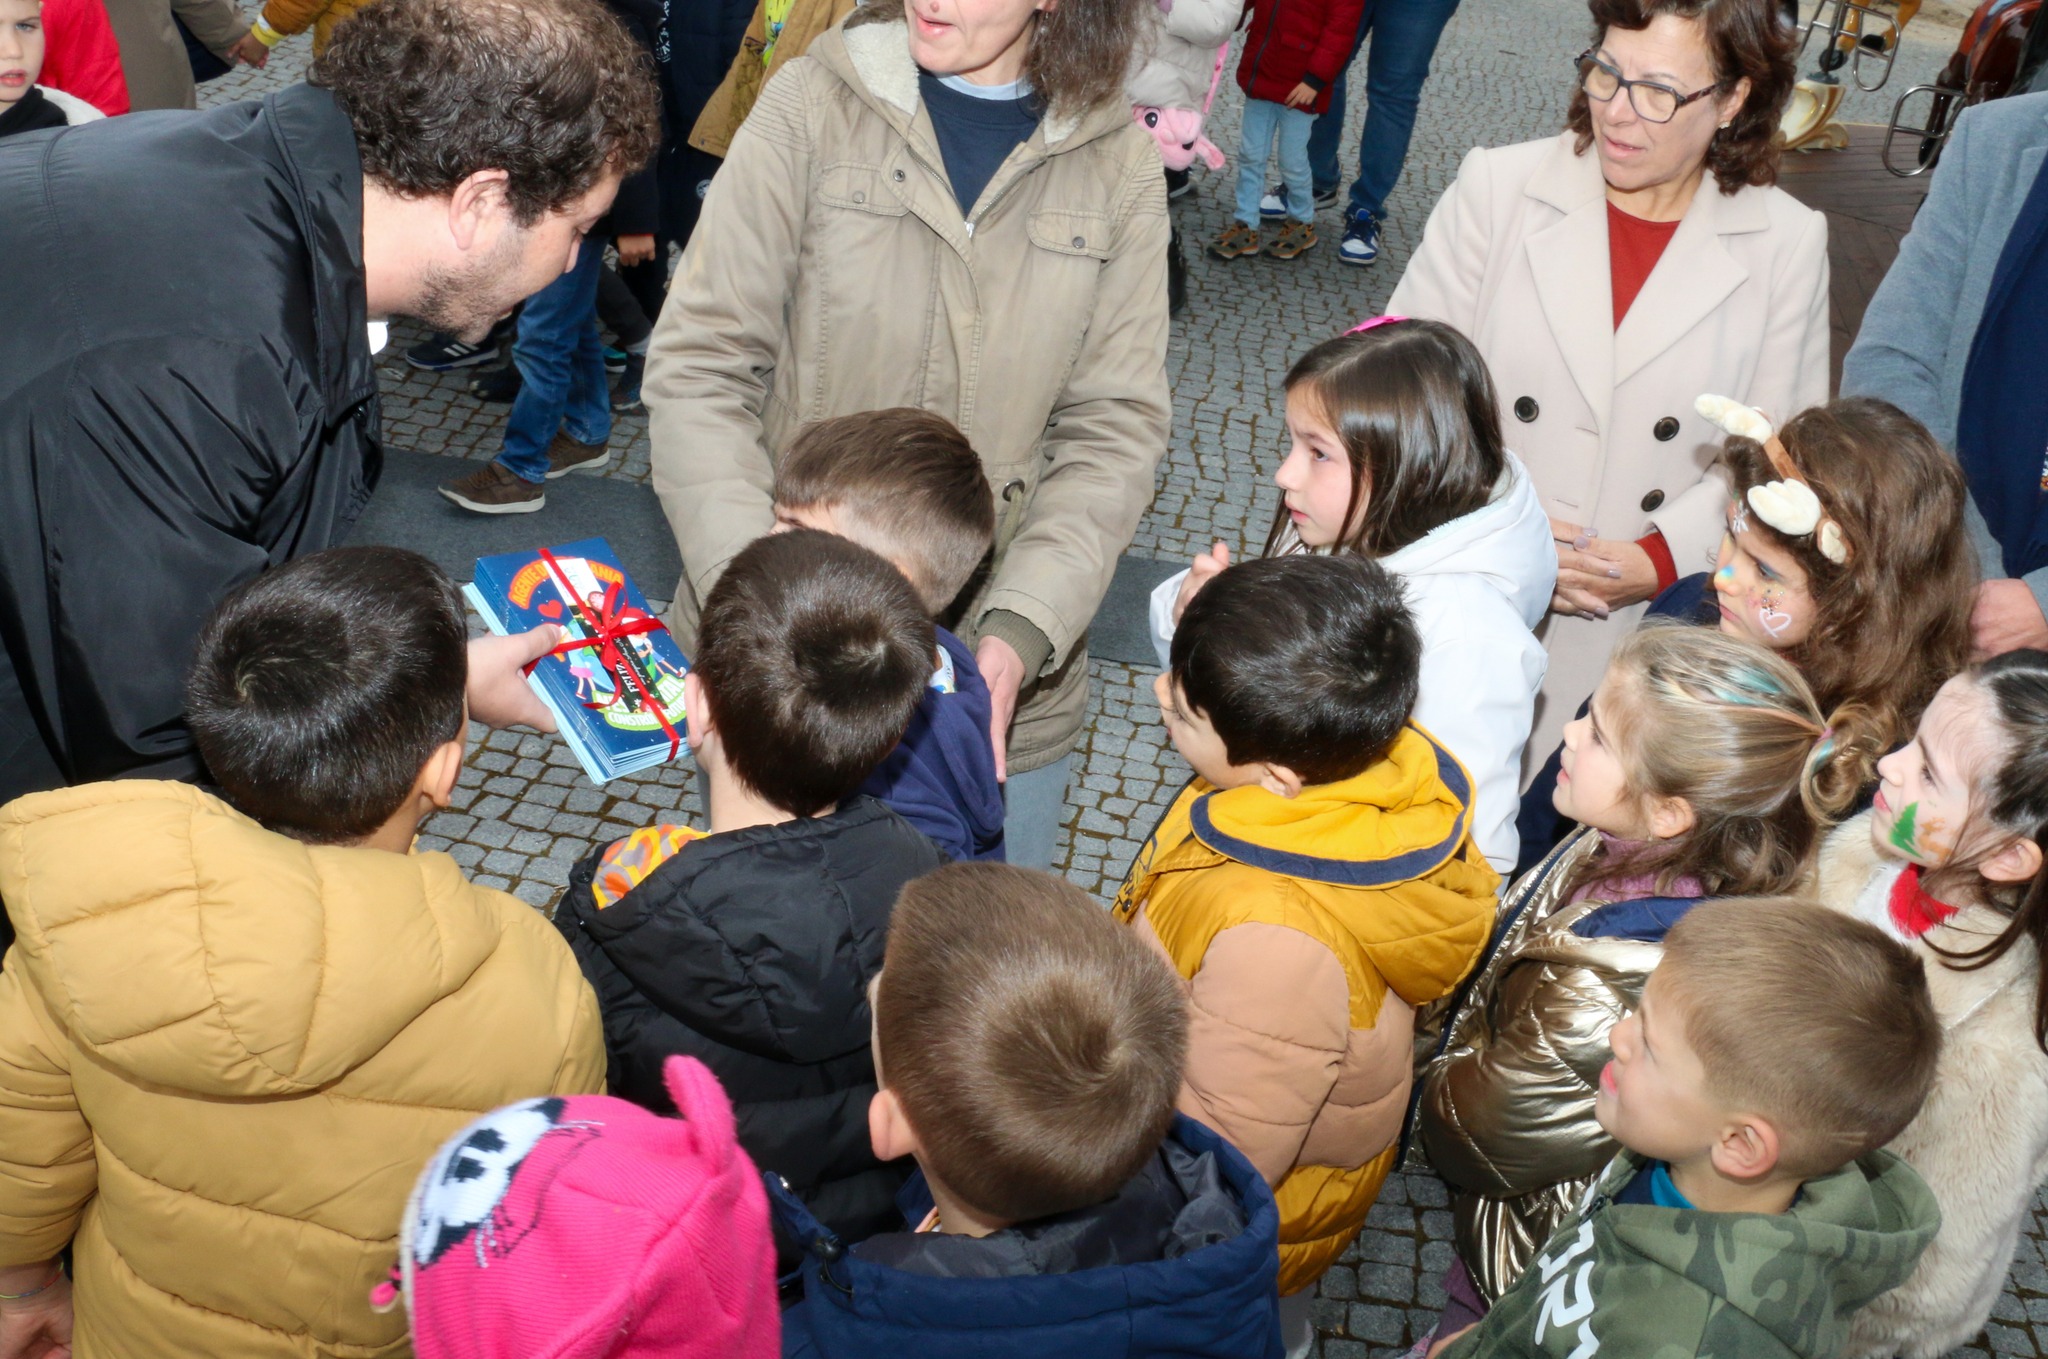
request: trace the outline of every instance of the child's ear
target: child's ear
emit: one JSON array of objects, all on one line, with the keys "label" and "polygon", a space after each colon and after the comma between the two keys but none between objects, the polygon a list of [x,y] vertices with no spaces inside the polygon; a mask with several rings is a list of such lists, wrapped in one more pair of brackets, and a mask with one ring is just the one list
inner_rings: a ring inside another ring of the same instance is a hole
[{"label": "child's ear", "polygon": [[444,809],[450,806],[466,753],[466,722],[463,736],[437,747],[423,767],[417,782],[420,792],[427,796],[436,808]]},{"label": "child's ear", "polygon": [[1758,1182],[1777,1168],[1781,1152],[1779,1133],[1770,1122],[1754,1115],[1742,1115],[1722,1129],[1711,1151],[1711,1161],[1716,1171],[1726,1178],[1742,1182]]},{"label": "child's ear", "polygon": [[2035,840],[2016,835],[1996,852],[1978,865],[1977,870],[1986,880],[2001,883],[2018,883],[2031,882],[2041,872],[2043,861],[2041,848]]},{"label": "child's ear", "polygon": [[1269,762],[1263,762],[1258,765],[1260,773],[1258,782],[1261,787],[1283,798],[1292,799],[1298,795],[1304,786],[1304,781],[1301,776],[1290,768]]},{"label": "child's ear", "polygon": [[704,686],[696,670],[692,668],[684,675],[686,732],[687,746],[694,752],[699,750],[706,739],[712,735],[713,729]]},{"label": "child's ear", "polygon": [[1654,839],[1673,839],[1690,831],[1696,823],[1696,815],[1689,801],[1681,797],[1652,798],[1648,810],[1649,828]]},{"label": "child's ear", "polygon": [[878,1160],[885,1162],[916,1154],[920,1149],[919,1143],[893,1092],[883,1087],[871,1099],[868,1114],[871,1147]]}]

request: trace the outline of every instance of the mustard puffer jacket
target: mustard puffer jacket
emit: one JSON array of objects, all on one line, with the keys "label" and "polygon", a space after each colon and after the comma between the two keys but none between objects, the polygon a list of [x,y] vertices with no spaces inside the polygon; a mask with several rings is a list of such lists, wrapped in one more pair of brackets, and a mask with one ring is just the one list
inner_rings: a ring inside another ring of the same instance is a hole
[{"label": "mustard puffer jacket", "polygon": [[1381,761],[1348,780],[1305,788],[1290,800],[1255,785],[1221,791],[1198,777],[1176,800],[1140,854],[1115,908],[1184,978],[1190,1009],[1189,1049],[1180,1107],[1237,1146],[1273,1186],[1279,1209],[1280,1292],[1288,1295],[1313,1284],[1359,1231],[1392,1165],[1410,1088],[1415,1008],[1447,996],[1478,962],[1493,925],[1498,877],[1470,839],[1472,780],[1447,749],[1411,724]]},{"label": "mustard puffer jacket", "polygon": [[367,1296],[396,1260],[399,1223],[412,1182],[440,1144],[479,1114],[522,1097],[603,1091],[605,1063],[597,1005],[563,940],[540,914],[512,897],[471,885],[447,855],[307,846],[264,830],[217,799],[183,784],[126,780],[28,796],[0,809],[0,891],[19,936],[0,971],[0,1266],[42,1261],[73,1245],[78,1359],[156,1355],[353,1358],[409,1354],[403,1312],[373,1313]]}]

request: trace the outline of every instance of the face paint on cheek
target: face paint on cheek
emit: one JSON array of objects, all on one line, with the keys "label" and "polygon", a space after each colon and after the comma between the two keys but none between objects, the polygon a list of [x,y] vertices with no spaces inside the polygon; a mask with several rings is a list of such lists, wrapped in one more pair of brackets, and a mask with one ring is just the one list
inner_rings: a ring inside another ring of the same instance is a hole
[{"label": "face paint on cheek", "polygon": [[1929,816],[1918,824],[1916,837],[1921,856],[1936,865],[1944,864],[1952,854],[1953,846],[1943,818],[1939,816]]},{"label": "face paint on cheek", "polygon": [[1760,625],[1774,639],[1782,635],[1793,623],[1791,616],[1777,608],[1783,597],[1773,590],[1767,590],[1759,597],[1753,597],[1753,606]]},{"label": "face paint on cheek", "polygon": [[1908,804],[1901,810],[1889,833],[1888,838],[1892,845],[1906,855],[1916,855],[1920,852],[1917,840],[1918,801]]}]

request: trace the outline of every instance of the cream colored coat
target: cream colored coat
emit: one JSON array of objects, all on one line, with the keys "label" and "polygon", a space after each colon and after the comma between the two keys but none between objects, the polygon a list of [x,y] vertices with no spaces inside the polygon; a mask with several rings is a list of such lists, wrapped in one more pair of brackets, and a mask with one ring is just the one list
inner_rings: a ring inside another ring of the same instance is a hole
[{"label": "cream colored coat", "polygon": [[[1696,396],[1710,391],[1758,406],[1780,421],[1828,397],[1830,339],[1825,218],[1776,188],[1747,187],[1725,196],[1706,180],[1618,330],[1613,327],[1606,202],[1597,156],[1575,156],[1570,132],[1546,140],[1471,152],[1430,216],[1425,236],[1387,306],[1391,313],[1445,320],[1470,336],[1491,365],[1507,439],[1521,456],[1550,515],[1622,540],[1661,530],[1681,577],[1709,568],[1724,529],[1727,486],[1715,469],[1720,433],[1692,410]],[[1564,724],[1596,686],[1612,648],[1643,613],[1639,604],[1598,622],[1552,615],[1541,630],[1551,659],[1524,759],[1524,778],[1557,747]]]},{"label": "cream colored coat", "polygon": [[[2048,1056],[2035,1041],[2033,1027],[2041,964],[2033,946],[2025,941],[1982,969],[1960,970],[1946,965],[1929,944],[1954,952],[1975,951],[2002,932],[2009,918],[1991,908],[1971,907],[1911,945],[1922,959],[1944,1039],[1935,1082],[1918,1116],[1887,1148],[1907,1161],[1933,1191],[1941,1211],[1940,1231],[1903,1285],[1881,1296],[1854,1317],[1843,1359],[1935,1359],[1976,1336],[1988,1319],[2008,1276],[2039,1185],[2048,1181]],[[1818,865],[1818,895],[1823,904],[1888,929],[1889,892],[1904,864],[1873,847],[1867,813],[1840,826],[1826,841]]]}]

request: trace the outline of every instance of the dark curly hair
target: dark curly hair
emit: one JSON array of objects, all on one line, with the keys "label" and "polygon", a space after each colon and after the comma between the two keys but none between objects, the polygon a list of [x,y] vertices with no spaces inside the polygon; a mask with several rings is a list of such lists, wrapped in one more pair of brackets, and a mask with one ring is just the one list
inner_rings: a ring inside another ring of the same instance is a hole
[{"label": "dark curly hair", "polygon": [[470,175],[490,168],[507,171],[506,201],[522,227],[578,200],[608,172],[634,173],[649,161],[660,143],[659,98],[650,57],[598,0],[374,0],[337,25],[332,42],[313,65],[308,81],[332,93],[352,122],[365,173],[403,198],[446,195]]},{"label": "dark curly hair", "polygon": [[[1666,14],[1700,23],[1720,90],[1728,89],[1746,76],[1751,82],[1750,94],[1729,127],[1717,131],[1704,160],[1723,194],[1732,195],[1746,185],[1769,186],[1777,180],[1781,147],[1777,137],[1781,116],[1796,80],[1796,32],[1780,18],[1778,0],[1588,0],[1595,27],[1593,42],[1597,47],[1610,29],[1642,31],[1656,18]],[[1583,88],[1574,89],[1566,126],[1576,135],[1576,152],[1583,155],[1594,141],[1588,98]]]},{"label": "dark curly hair", "polygon": [[[1064,116],[1077,116],[1105,103],[1123,98],[1125,77],[1139,32],[1140,10],[1152,0],[1061,0],[1052,10],[1035,12],[1024,76],[1049,109]],[[868,0],[846,20],[846,27],[888,22],[907,23],[908,1]]]}]

